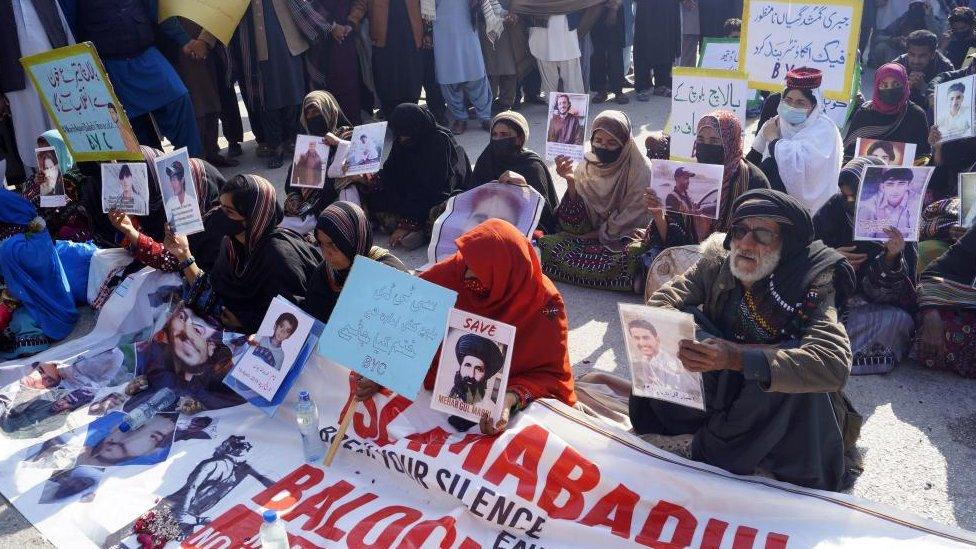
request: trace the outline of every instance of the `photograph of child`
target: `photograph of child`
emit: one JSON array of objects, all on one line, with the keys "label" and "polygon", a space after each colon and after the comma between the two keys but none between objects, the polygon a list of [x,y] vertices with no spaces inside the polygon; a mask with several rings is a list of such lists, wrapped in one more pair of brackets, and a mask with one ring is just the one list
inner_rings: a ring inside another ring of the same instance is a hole
[{"label": "photograph of child", "polygon": [[967,228],[973,227],[976,223],[976,173],[962,173],[959,175],[958,194],[960,201],[960,226]]},{"label": "photograph of child", "polygon": [[549,114],[547,127],[546,150],[546,160],[552,160],[558,155],[564,155],[578,161],[583,159],[586,126],[589,102],[589,96],[585,94],[578,94],[551,92],[549,98]]},{"label": "photograph of child", "polygon": [[51,207],[62,207],[66,205],[67,199],[65,193],[63,177],[55,150],[51,147],[44,147],[35,150],[38,168],[35,176],[40,198],[40,206],[44,208]]},{"label": "photograph of child", "polygon": [[193,173],[190,167],[189,156],[185,147],[169,154],[161,156],[154,160],[154,167],[159,183],[167,219],[175,232],[186,235],[202,232],[204,228]]},{"label": "photograph of child", "polygon": [[326,168],[329,157],[329,150],[322,137],[303,135],[296,136],[296,142],[291,175],[291,185],[297,187],[322,189],[325,182]]},{"label": "photograph of child", "polygon": [[877,158],[889,166],[900,166],[909,167],[913,166],[915,158],[916,144],[911,144],[867,138],[858,138],[855,147],[857,152],[856,156],[871,156]]},{"label": "photograph of child", "polygon": [[148,206],[149,186],[147,165],[143,163],[107,163],[101,163],[102,197],[101,195],[103,213],[107,213],[111,210],[116,209],[130,215],[144,216],[149,214]]},{"label": "photograph of child", "polygon": [[620,303],[618,307],[626,343],[635,395],[663,400],[704,410],[704,403],[701,374],[687,371],[678,358],[679,341],[683,339],[694,339],[694,322],[690,314],[638,305]]},{"label": "photograph of child", "polygon": [[651,190],[659,199],[663,199],[665,210],[681,214],[713,218],[718,216],[724,167],[720,165],[694,163],[666,160],[655,160],[652,164],[652,179],[650,183]]},{"label": "photograph of child", "polygon": [[940,84],[935,89],[935,120],[943,142],[966,138],[974,136],[973,103],[973,94],[976,83],[976,74]]},{"label": "photograph of child", "polygon": [[380,171],[384,141],[388,122],[384,121],[355,127],[351,136],[348,157],[346,158],[347,168],[345,175],[355,175],[373,173]]},{"label": "photograph of child", "polygon": [[918,240],[920,215],[924,194],[933,169],[928,167],[894,168],[871,166],[865,170],[858,192],[854,236],[856,240],[884,241],[888,239],[885,230],[892,227],[898,230],[906,241],[913,242]]}]

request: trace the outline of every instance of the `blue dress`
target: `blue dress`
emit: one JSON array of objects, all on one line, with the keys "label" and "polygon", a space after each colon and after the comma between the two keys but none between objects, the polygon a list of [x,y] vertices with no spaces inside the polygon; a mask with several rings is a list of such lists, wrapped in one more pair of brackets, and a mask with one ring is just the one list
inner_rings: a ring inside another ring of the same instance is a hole
[{"label": "blue dress", "polygon": [[471,13],[468,0],[438,0],[436,6],[436,20],[433,26],[434,52],[437,80],[441,84],[455,84],[480,80],[486,76],[485,66],[477,31],[472,24]]}]

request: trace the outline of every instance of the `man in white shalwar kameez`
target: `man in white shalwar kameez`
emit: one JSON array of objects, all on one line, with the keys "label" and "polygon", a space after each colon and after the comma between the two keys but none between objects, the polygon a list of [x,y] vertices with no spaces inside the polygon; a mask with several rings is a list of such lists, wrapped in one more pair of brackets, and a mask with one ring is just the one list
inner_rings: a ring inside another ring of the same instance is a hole
[{"label": "man in white shalwar kameez", "polygon": [[786,87],[779,105],[778,114],[765,123],[753,143],[753,149],[763,156],[762,168],[774,189],[781,186],[786,192],[799,200],[813,216],[836,192],[843,156],[843,143],[838,128],[821,110],[824,99],[819,89],[822,81],[822,71],[805,67],[790,70],[786,78]]}]

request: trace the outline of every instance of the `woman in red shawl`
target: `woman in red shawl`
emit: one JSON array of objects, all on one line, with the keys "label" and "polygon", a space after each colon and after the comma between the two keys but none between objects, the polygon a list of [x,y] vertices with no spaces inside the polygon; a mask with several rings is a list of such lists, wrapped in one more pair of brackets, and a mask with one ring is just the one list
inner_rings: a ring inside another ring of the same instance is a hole
[{"label": "woman in red shawl", "polygon": [[[571,406],[576,403],[573,376],[568,354],[568,325],[564,302],[556,287],[543,273],[537,254],[527,239],[510,223],[495,218],[479,225],[456,240],[458,251],[421,274],[421,278],[457,292],[456,308],[515,326],[516,333],[504,411],[499,421],[492,425],[486,415],[481,421],[481,431],[492,436],[504,430],[512,413],[522,409],[532,400],[539,398],[553,398]],[[358,399],[367,398],[379,388],[373,382],[363,379],[359,382]],[[436,357],[423,385],[429,390],[433,388],[438,357]]]}]

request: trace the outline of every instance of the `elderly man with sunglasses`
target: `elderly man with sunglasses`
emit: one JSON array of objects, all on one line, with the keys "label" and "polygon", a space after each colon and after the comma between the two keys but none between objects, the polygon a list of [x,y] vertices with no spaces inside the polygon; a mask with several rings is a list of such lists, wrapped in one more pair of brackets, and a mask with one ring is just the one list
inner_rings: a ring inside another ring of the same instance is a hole
[{"label": "elderly man with sunglasses", "polygon": [[840,490],[854,480],[857,467],[853,451],[862,420],[841,391],[848,377],[852,358],[848,336],[838,319],[835,303],[853,284],[853,270],[842,255],[815,239],[812,221],[804,206],[794,198],[777,191],[762,189],[743,193],[733,205],[732,227],[720,249],[715,240],[695,266],[666,284],[648,300],[649,305],[693,312],[699,325],[697,341],[681,340],[679,358],[686,370],[703,374],[706,412],[652,399],[631,396],[629,413],[636,432],[669,435],[692,434],[692,458],[743,475],[766,471],[780,480],[818,489]]}]

